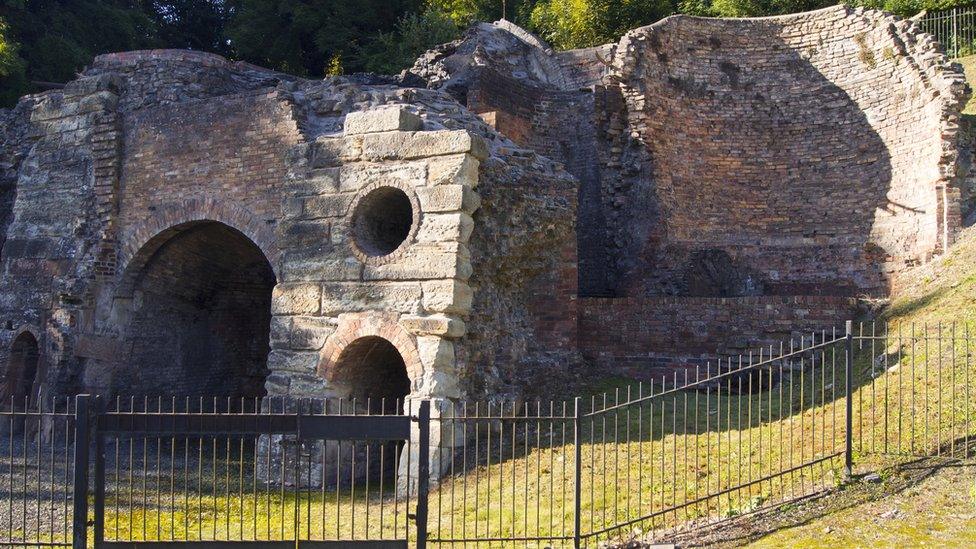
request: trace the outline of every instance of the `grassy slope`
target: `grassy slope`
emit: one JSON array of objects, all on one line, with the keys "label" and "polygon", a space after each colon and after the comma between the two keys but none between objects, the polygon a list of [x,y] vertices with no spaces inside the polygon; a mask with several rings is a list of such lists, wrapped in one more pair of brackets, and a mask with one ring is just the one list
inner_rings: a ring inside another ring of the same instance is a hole
[{"label": "grassy slope", "polygon": [[[884,481],[876,485],[853,485],[818,501],[789,510],[780,518],[762,528],[755,524],[741,527],[740,537],[756,540],[750,545],[757,547],[925,547],[976,547],[976,477],[972,463],[948,466],[944,460],[924,460],[907,466],[894,467],[883,472]],[[939,323],[957,322],[975,327],[976,313],[976,230],[969,228],[947,256],[919,271],[914,284],[892,304],[885,317],[894,322]],[[971,65],[976,68],[975,56]]]},{"label": "grassy slope", "polygon": [[[786,396],[745,391],[742,396],[681,392],[655,401],[640,414],[611,416],[583,426],[585,439],[598,441],[582,447],[584,531],[596,529],[720,489],[783,470],[783,464],[799,463],[843,449],[843,413],[842,382],[829,356],[825,368],[807,368],[782,384]],[[936,539],[946,546],[970,546],[976,526],[971,507],[972,469],[957,469],[912,483],[910,474],[872,456],[858,455],[860,468],[885,471],[886,481],[878,485],[852,484],[812,503],[794,506],[753,521],[748,513],[769,508],[767,503],[838,485],[842,462],[837,458],[770,482],[762,482],[639,526],[643,531],[687,520],[704,527],[703,517],[733,517],[716,539],[739,544],[752,540],[760,546],[781,547],[920,545]],[[530,444],[526,456],[511,458],[507,447],[501,464],[476,467],[443,482],[431,496],[432,531],[499,536],[524,535],[540,522],[542,532],[564,532],[572,517],[569,497],[563,497],[562,487],[572,487],[572,444],[563,445],[558,426],[552,450],[548,448],[546,432],[539,433],[541,444]],[[960,413],[969,409],[933,410],[914,405],[908,395],[929,395],[923,402],[953,402],[931,382],[932,368],[915,368],[917,364],[939,365],[949,388],[950,373],[976,375],[963,348],[928,349],[903,342],[860,351],[856,371],[860,383],[855,402],[855,425],[868,424],[869,410],[888,410],[902,402],[904,414],[907,428],[866,436],[865,446],[887,441],[928,451],[959,435]],[[969,231],[945,258],[919,271],[911,289],[894,303],[885,317],[892,322],[976,321],[976,231]],[[311,516],[329,515],[328,524],[336,519],[331,494],[326,505],[311,501]],[[342,531],[351,531],[352,503],[344,500],[337,507]],[[202,529],[220,534],[222,520],[204,510]],[[181,523],[180,517],[161,509],[161,518],[150,510],[147,523]],[[885,367],[876,371],[873,384],[865,382],[878,356],[886,357]],[[627,380],[614,379],[599,385],[599,391],[611,389]],[[229,532],[249,528],[234,516]],[[631,441],[617,446],[600,444],[605,432],[608,440]],[[151,539],[158,535],[149,528],[134,535]],[[882,519],[880,515],[894,507],[901,512]],[[290,516],[294,501],[286,503],[283,516]],[[129,516],[118,516],[125,531]],[[517,447],[524,445],[524,435],[519,431]],[[505,440],[512,435],[510,426],[503,431]],[[272,512],[277,527],[282,521]],[[695,541],[710,541],[695,534]],[[611,391],[610,404],[618,397]]]},{"label": "grassy slope", "polygon": [[[972,82],[976,82],[976,55],[962,58],[957,60],[963,67],[967,80],[972,87]],[[971,99],[967,106],[964,110],[964,114],[976,114],[976,100]]]}]

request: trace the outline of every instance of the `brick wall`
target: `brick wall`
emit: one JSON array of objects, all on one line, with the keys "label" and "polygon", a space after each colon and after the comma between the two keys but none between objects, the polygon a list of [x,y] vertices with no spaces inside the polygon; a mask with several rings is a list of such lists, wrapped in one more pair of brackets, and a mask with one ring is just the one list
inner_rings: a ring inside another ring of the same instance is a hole
[{"label": "brick wall", "polygon": [[812,330],[843,329],[844,320],[851,319],[856,300],[841,297],[819,296],[793,297],[765,296],[730,298],[649,297],[621,298],[581,298],[579,304],[579,341],[581,353],[603,371],[641,377],[659,375],[669,367],[700,364],[758,350],[761,346],[780,343]]},{"label": "brick wall", "polygon": [[888,294],[900,273],[939,252],[958,223],[957,215],[940,210],[940,193],[956,185],[955,143],[959,108],[967,95],[962,77],[910,23],[876,12],[837,7],[817,12],[756,20],[726,20],[673,17],[627,34],[618,45],[611,77],[619,82],[628,106],[628,133],[639,134],[648,159],[634,159],[634,170],[647,169],[662,214],[660,221],[632,216],[616,229],[623,233],[661,233],[659,238],[638,242],[625,253],[633,254],[632,269],[624,283],[626,294],[671,293],[694,250],[723,250],[735,264],[751,269],[766,293],[848,295],[859,293]]},{"label": "brick wall", "polygon": [[156,106],[135,110],[124,117],[125,146],[123,156],[124,183],[119,216],[123,240],[149,216],[167,204],[179,203],[196,196],[212,196],[245,209],[255,218],[273,226],[281,215],[281,191],[286,171],[287,150],[299,141],[300,136],[288,103],[279,98],[276,92],[264,90],[202,100]]}]

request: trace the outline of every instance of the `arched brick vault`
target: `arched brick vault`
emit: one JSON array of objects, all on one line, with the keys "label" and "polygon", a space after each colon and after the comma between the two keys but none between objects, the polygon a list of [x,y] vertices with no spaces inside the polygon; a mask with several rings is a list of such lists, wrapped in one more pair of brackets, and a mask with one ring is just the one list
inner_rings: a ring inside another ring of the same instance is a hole
[{"label": "arched brick vault", "polygon": [[247,209],[210,197],[199,197],[163,205],[158,207],[140,223],[126,231],[119,253],[120,278],[117,295],[122,296],[131,294],[137,275],[159,248],[177,234],[202,222],[220,222],[240,232],[260,248],[269,262],[276,278],[280,278],[277,266],[278,252],[272,227],[262,220],[257,218]]},{"label": "arched brick vault", "polygon": [[45,384],[47,372],[47,365],[45,361],[43,330],[31,323],[20,327],[11,333],[8,339],[4,342],[2,371],[0,369],[0,378],[2,382],[0,386],[0,406],[12,396],[11,389],[8,385],[10,381],[8,377],[10,373],[13,347],[18,340],[26,334],[31,336],[36,346],[37,358],[36,369],[33,373],[31,385],[28,396],[31,402],[35,402],[37,389]]},{"label": "arched brick vault", "polygon": [[320,354],[318,373],[328,382],[333,381],[336,373],[336,366],[343,351],[353,342],[363,337],[376,336],[389,341],[397,350],[403,359],[411,384],[414,388],[423,373],[423,367],[414,338],[398,324],[398,314],[372,312],[340,314],[336,331],[328,338]]}]

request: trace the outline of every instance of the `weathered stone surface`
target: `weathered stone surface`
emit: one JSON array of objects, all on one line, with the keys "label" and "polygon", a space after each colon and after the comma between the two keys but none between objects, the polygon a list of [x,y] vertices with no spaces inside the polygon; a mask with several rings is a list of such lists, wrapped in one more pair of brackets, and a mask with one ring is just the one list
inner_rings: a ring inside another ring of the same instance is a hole
[{"label": "weathered stone surface", "polygon": [[422,283],[423,293],[423,306],[427,311],[461,314],[465,314],[470,311],[473,299],[473,293],[471,287],[464,282],[457,280],[439,280],[435,281],[426,281]]},{"label": "weathered stone surface", "polygon": [[418,116],[408,111],[402,106],[386,106],[360,111],[355,111],[345,115],[344,130],[345,135],[397,131],[420,131],[423,127],[423,120]]},{"label": "weathered stone surface", "polygon": [[481,137],[466,131],[445,131],[411,132],[393,132],[378,134],[370,134],[363,137],[362,146],[362,155],[366,160],[410,159],[462,153],[468,153],[480,160],[487,158],[488,153],[487,146]]},{"label": "weathered stone surface", "polygon": [[270,352],[268,356],[268,369],[274,372],[293,371],[301,373],[310,373],[316,371],[320,359],[318,353],[314,352],[293,351],[280,349],[275,349]]},{"label": "weathered stone surface", "polygon": [[321,292],[321,286],[316,283],[283,283],[275,286],[272,296],[272,311],[277,315],[294,315],[318,313],[320,308]]},{"label": "weathered stone surface", "polygon": [[313,144],[310,153],[311,157],[309,164],[311,168],[325,168],[335,166],[339,166],[344,163],[357,161],[362,154],[363,146],[362,136],[350,136],[348,137],[326,137],[317,139]]},{"label": "weathered stone surface", "polygon": [[556,53],[511,23],[478,24],[459,43],[424,54],[399,87],[356,76],[307,81],[199,52],[158,50],[104,55],[64,88],[25,98],[12,110],[0,110],[0,220],[2,253],[0,367],[8,361],[12,347],[36,338],[46,380],[7,380],[0,392],[27,386],[69,393],[158,394],[158,386],[193,394],[391,397],[518,397],[564,384],[581,370],[580,352],[599,366],[641,369],[676,359],[708,360],[791,334],[790,327],[821,328],[849,315],[851,295],[886,295],[910,269],[945,251],[976,197],[959,111],[968,93],[962,75],[914,25],[879,12],[836,7],[814,13],[759,20],[673,18],[629,32],[616,44]]},{"label": "weathered stone surface", "polygon": [[322,292],[322,314],[337,317],[340,313],[373,310],[391,311],[403,313],[413,312],[419,310],[421,303],[422,291],[420,282],[406,282],[348,283],[328,283],[323,285]]},{"label": "weathered stone surface", "polygon": [[422,336],[437,336],[452,339],[462,337],[466,331],[466,327],[463,321],[457,318],[443,315],[417,316],[413,315],[405,315],[400,318],[400,323],[406,330],[415,335]]},{"label": "weathered stone surface", "polygon": [[417,242],[458,242],[463,243],[467,242],[474,228],[474,222],[470,215],[463,213],[450,213],[448,214],[426,214],[423,218],[420,228],[416,236]]},{"label": "weathered stone surface", "polygon": [[480,160],[469,154],[463,154],[432,158],[428,162],[428,184],[433,185],[447,184],[464,185],[473,188],[478,185]]},{"label": "weathered stone surface", "polygon": [[411,246],[395,261],[379,265],[365,265],[363,273],[364,280],[402,280],[453,279],[466,280],[472,275],[472,269],[469,252],[466,245],[458,242],[445,242],[429,243],[417,242]]},{"label": "weathered stone surface", "polygon": [[355,163],[344,165],[341,169],[339,190],[344,191],[356,192],[370,184],[395,182],[401,185],[410,187],[424,185],[426,175],[426,165],[421,162],[410,162],[408,163]]},{"label": "weathered stone surface", "polygon": [[481,204],[480,196],[468,186],[446,184],[417,190],[418,198],[424,211],[435,212],[460,211],[470,214],[474,213]]}]

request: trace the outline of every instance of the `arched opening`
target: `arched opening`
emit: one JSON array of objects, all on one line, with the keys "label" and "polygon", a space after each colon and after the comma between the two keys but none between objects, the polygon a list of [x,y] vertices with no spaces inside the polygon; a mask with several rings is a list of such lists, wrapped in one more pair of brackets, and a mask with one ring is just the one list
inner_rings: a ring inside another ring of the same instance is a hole
[{"label": "arched opening", "polygon": [[409,394],[411,386],[404,360],[397,348],[390,341],[378,336],[366,336],[355,340],[341,352],[334,366],[333,382],[337,388],[345,389],[346,393],[350,399],[355,399],[357,407],[373,414],[385,413],[390,414],[403,413],[403,399]]},{"label": "arched opening", "polygon": [[242,233],[222,223],[209,221],[195,223],[166,232],[165,242],[152,241],[146,245],[148,258],[139,258],[138,272],[131,274],[132,305],[125,338],[130,354],[129,363],[121,365],[113,381],[113,393],[125,395],[173,395],[231,397],[259,397],[265,394],[271,313],[271,293],[276,281],[271,265],[260,248]]},{"label": "arched opening", "polygon": [[31,332],[23,332],[12,343],[2,395],[4,403],[8,403],[13,399],[15,406],[22,406],[27,403],[32,393],[36,381],[39,359],[39,346],[36,338]]},{"label": "arched opening", "polygon": [[414,210],[409,197],[403,190],[395,187],[379,187],[369,192],[360,199],[353,212],[353,232],[356,245],[366,256],[373,257],[385,256],[397,250],[409,236],[413,225]]}]

